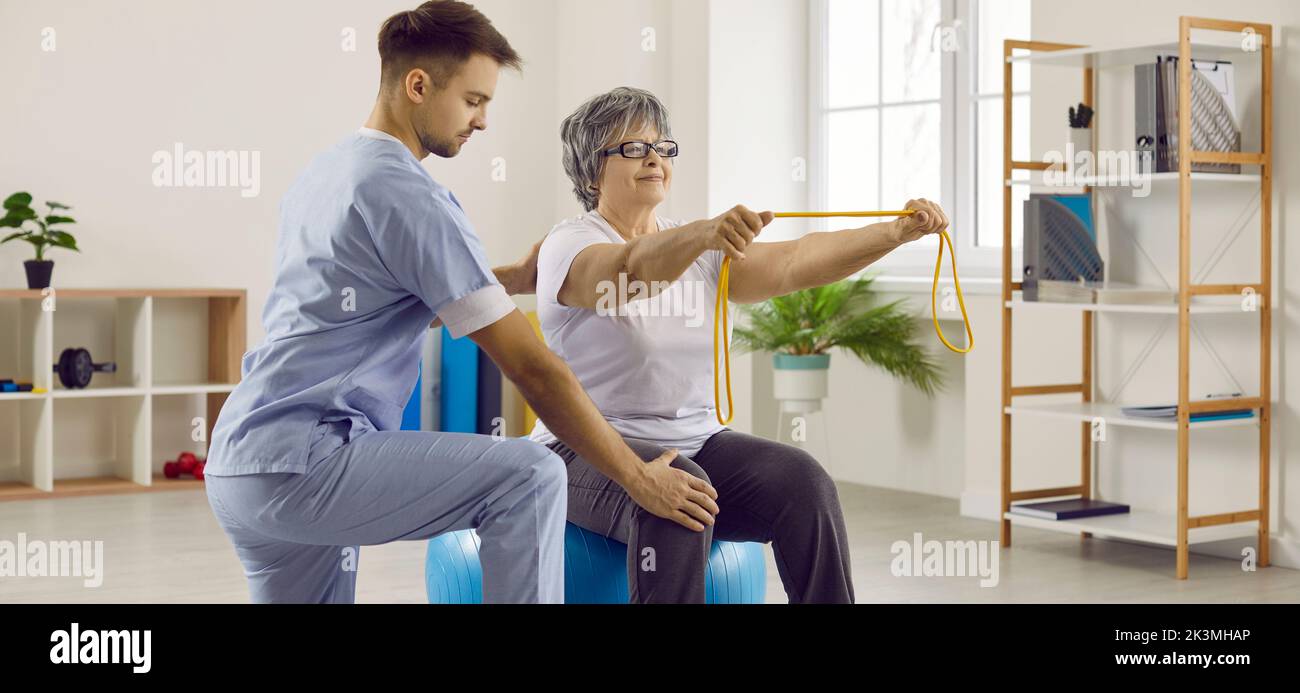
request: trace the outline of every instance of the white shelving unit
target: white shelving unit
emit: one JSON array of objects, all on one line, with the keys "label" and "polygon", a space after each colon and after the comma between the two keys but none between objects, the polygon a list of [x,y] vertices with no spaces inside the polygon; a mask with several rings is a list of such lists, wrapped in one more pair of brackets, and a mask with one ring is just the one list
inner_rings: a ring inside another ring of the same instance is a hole
[{"label": "white shelving unit", "polygon": [[[1269,566],[1271,305],[1272,97],[1272,26],[1264,24],[1180,16],[1177,42],[1105,46],[1082,46],[1012,39],[1004,42],[1003,97],[1003,199],[1001,477],[1001,546],[1010,547],[1012,524],[1075,534],[1085,538],[1097,535],[1163,544],[1176,549],[1175,576],[1188,578],[1189,544],[1254,536],[1258,545],[1258,566]],[[1191,59],[1242,59],[1246,38],[1257,41],[1261,91],[1260,151],[1214,152],[1192,150],[1190,117],[1180,119],[1178,138],[1179,171],[1150,174],[1154,194],[1178,194],[1178,281],[1176,302],[1138,305],[1025,302],[1021,282],[1012,280],[1011,215],[1013,186],[1031,186],[1064,193],[1110,187],[1111,177],[1073,179],[1071,186],[1046,186],[1043,174],[1052,164],[1012,159],[1012,70],[1015,65],[1049,65],[1082,69],[1083,103],[1093,107],[1095,94],[1094,71],[1154,62],[1156,55],[1179,55],[1178,113],[1191,113]],[[1070,497],[1093,498],[1091,427],[1099,419],[1108,425],[1168,431],[1176,438],[1175,512],[1166,515],[1135,508],[1126,514],[1062,521],[1044,520],[1010,512],[1017,502]],[[1094,321],[1097,313],[1164,314],[1176,316],[1178,323],[1178,383],[1176,419],[1158,420],[1123,415],[1120,403],[1094,402]],[[1190,270],[1192,234],[1191,214],[1193,184],[1256,187],[1260,193],[1260,278],[1258,282],[1223,284],[1194,283]],[[1255,427],[1259,436],[1258,499],[1254,507],[1210,515],[1195,515],[1188,506],[1190,430]],[[1195,315],[1233,313],[1257,319],[1260,344],[1258,395],[1209,400],[1191,400],[1189,389],[1191,321]],[[1012,322],[1014,314],[1041,310],[1074,312],[1080,315],[1082,356],[1078,383],[1012,386]],[[1080,483],[1066,487],[1013,490],[1011,486],[1011,439],[1013,415],[1080,422]],[[1231,163],[1259,169],[1235,174],[1190,171],[1194,163]],[[1192,413],[1252,409],[1253,418],[1192,421]],[[1035,395],[1078,394],[1078,402],[1040,404],[1033,401]],[[1242,310],[1241,297],[1247,289],[1262,300],[1254,310]]]},{"label": "white shelving unit", "polygon": [[[163,479],[161,465],[184,448],[204,454],[218,411],[240,376],[240,361],[246,347],[246,292],[241,289],[57,289],[51,290],[0,290],[0,316],[10,327],[0,345],[0,377],[30,383],[46,392],[0,393],[0,501],[7,500],[195,487],[200,481]],[[86,347],[96,362],[114,361],[118,369],[112,373],[95,373],[88,388],[65,389],[53,369],[61,350],[74,347]],[[186,411],[200,411],[197,427],[192,416],[175,416]]]}]

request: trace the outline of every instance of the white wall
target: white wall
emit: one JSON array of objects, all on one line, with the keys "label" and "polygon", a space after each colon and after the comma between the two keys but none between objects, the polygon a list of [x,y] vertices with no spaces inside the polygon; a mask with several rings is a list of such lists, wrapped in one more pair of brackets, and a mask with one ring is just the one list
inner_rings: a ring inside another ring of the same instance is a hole
[{"label": "white wall", "polygon": [[[808,8],[807,0],[712,0],[710,10],[708,52],[708,161],[708,215],[717,215],[741,203],[754,210],[804,210],[808,201],[807,182],[792,178],[792,159],[808,156],[807,98]],[[736,417],[732,427],[776,438],[776,407],[771,395],[770,355],[735,355],[732,362]],[[760,242],[796,237],[804,228],[799,222],[777,221],[762,231]]]},{"label": "white wall", "polygon": [[[0,191],[24,190],[74,205],[81,253],[55,252],[57,285],[68,287],[119,286],[231,286],[249,289],[249,344],[263,338],[259,314],[270,285],[278,202],[286,187],[312,156],[365,122],[377,88],[378,62],[374,36],[383,19],[411,2],[263,2],[236,0],[219,5],[155,1],[99,2],[65,0],[51,3],[0,2],[0,60],[17,103],[0,111],[0,145],[6,165],[0,171]],[[549,181],[559,164],[551,113],[555,111],[555,32],[535,29],[554,25],[554,2],[479,2],[528,62],[523,77],[504,71],[486,130],[455,160],[428,159],[430,172],[454,189],[479,228],[493,262],[511,261],[554,222],[556,204]],[[153,187],[153,152],[171,149],[175,142],[194,150],[254,150],[261,153],[261,191],[248,199],[234,189]],[[0,279],[6,287],[25,287],[20,264],[31,248],[11,243],[0,248]],[[508,182],[491,181],[491,161],[494,156],[507,156]],[[54,28],[56,51],[41,51],[42,28]],[[342,51],[342,31],[355,28],[356,52]],[[546,185],[527,184],[538,175],[546,176]]]},{"label": "white wall", "polygon": [[[215,6],[161,1],[103,2],[67,0],[49,3],[0,2],[0,65],[23,68],[4,72],[19,103],[0,111],[0,146],[6,165],[0,171],[0,194],[21,189],[73,205],[81,254],[54,251],[56,287],[172,286],[237,287],[249,291],[248,336],[250,349],[264,338],[260,314],[271,285],[279,198],[311,158],[363,124],[374,101],[380,67],[374,38],[383,19],[413,3],[399,0],[361,3],[338,0],[269,3],[239,0]],[[429,158],[424,163],[433,176],[454,190],[482,237],[490,260],[498,265],[516,259],[556,221],[559,205],[552,182],[561,173],[556,122],[559,1],[483,0],[477,3],[525,59],[523,74],[503,70],[486,128],[456,159]],[[175,142],[187,150],[248,150],[260,156],[260,190],[247,198],[234,188],[154,187],[154,152],[172,150]],[[0,286],[25,287],[20,261],[31,256],[28,245],[0,245]],[[173,397],[174,412],[158,401],[160,420],[186,421],[201,410],[201,402]],[[506,174],[503,181],[492,177],[499,160]],[[51,29],[54,51],[42,50]],[[593,31],[579,23],[572,32]]]},{"label": "white wall", "polygon": [[[312,157],[365,122],[377,90],[378,64],[375,35],[384,18],[414,4],[408,0],[358,3],[345,0],[277,2],[234,1],[215,6],[158,1],[108,2],[64,0],[50,3],[0,2],[0,64],[6,83],[18,102],[0,111],[0,195],[19,189],[73,205],[81,253],[53,251],[57,287],[210,286],[247,288],[249,297],[248,332],[250,348],[265,337],[260,315],[271,283],[278,203],[285,189]],[[671,216],[697,218],[705,212],[706,71],[707,4],[678,0],[604,2],[591,0],[475,1],[525,59],[523,74],[503,70],[486,129],[455,159],[427,158],[425,165],[435,178],[452,188],[470,215],[493,263],[515,261],[561,217],[580,211],[559,163],[559,120],[589,96],[622,84],[655,90],[672,108],[678,137],[695,144],[696,156],[678,171],[675,193],[664,211]],[[252,198],[233,188],[154,187],[152,155],[180,143],[185,150],[249,150],[260,156],[260,191]],[[21,261],[31,256],[27,244],[0,245],[0,287],[25,288]],[[42,50],[46,27],[53,30],[54,51]],[[643,39],[648,28],[657,33],[652,51]],[[532,297],[519,297],[520,307],[532,308]],[[492,175],[504,163],[504,181]]]}]

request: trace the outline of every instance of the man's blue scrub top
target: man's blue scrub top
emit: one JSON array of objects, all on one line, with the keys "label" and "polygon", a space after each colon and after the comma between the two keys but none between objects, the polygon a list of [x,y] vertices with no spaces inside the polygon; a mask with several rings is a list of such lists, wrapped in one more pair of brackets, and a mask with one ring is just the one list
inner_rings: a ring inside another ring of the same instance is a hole
[{"label": "man's blue scrub top", "polygon": [[266,341],[242,357],[242,379],[225,402],[214,428],[205,473],[216,476],[276,472],[304,472],[353,437],[369,430],[397,430],[417,377],[421,342],[435,313],[456,338],[490,325],[516,308],[485,260],[483,248],[456,198],[428,174],[408,148],[389,134],[365,128],[314,159],[288,190],[281,203],[275,277],[263,313]]}]

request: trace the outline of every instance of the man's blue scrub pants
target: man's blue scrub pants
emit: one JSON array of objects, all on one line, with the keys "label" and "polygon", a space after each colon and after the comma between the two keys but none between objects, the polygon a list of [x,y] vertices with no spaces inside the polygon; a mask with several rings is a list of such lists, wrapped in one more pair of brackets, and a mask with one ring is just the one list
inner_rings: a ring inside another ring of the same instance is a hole
[{"label": "man's blue scrub pants", "polygon": [[563,461],[548,449],[529,440],[458,433],[372,430],[357,436],[303,473],[270,473],[206,477],[207,494],[218,521],[234,545],[255,603],[354,603],[359,547],[403,540],[424,540],[452,530],[475,528],[480,536],[484,602],[502,603],[563,603],[563,541],[568,482]]}]

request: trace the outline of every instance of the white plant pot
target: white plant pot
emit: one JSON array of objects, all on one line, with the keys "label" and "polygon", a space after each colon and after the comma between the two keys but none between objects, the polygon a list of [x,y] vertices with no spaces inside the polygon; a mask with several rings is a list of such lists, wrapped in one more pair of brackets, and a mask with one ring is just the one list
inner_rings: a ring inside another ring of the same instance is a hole
[{"label": "white plant pot", "polygon": [[781,402],[781,412],[806,414],[820,411],[822,400],[828,395],[828,373],[829,355],[797,356],[779,354],[774,356],[774,397]]}]

